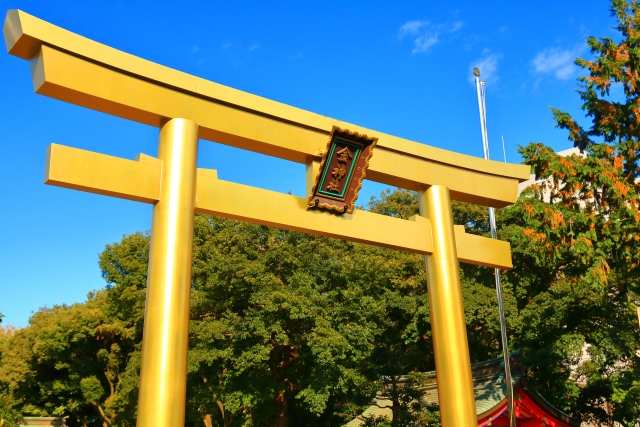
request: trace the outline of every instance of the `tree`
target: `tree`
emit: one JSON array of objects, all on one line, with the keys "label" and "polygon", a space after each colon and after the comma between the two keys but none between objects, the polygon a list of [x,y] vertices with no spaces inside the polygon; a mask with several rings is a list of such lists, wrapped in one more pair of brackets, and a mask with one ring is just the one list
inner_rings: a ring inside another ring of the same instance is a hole
[{"label": "tree", "polygon": [[134,408],[129,399],[130,370],[133,365],[127,352],[130,343],[125,332],[117,322],[109,323],[105,311],[107,297],[104,291],[90,294],[86,303],[41,309],[31,317],[29,327],[11,332],[1,343],[0,378],[0,400],[4,400],[9,408],[19,408],[21,414],[35,416],[72,416],[71,423],[75,421],[85,425],[120,426],[132,424],[126,422]]},{"label": "tree", "polygon": [[[339,425],[363,412],[377,393],[385,393],[393,400],[394,425],[432,425],[434,413],[415,409],[416,390],[394,387],[394,378],[434,369],[423,259],[417,255],[228,220],[197,215],[194,226],[194,249],[188,385],[188,420],[205,426],[292,425],[318,426]],[[24,372],[19,372],[20,364],[0,362],[0,368],[16,371],[12,405],[26,414],[64,414],[85,425],[129,425],[134,424],[149,245],[148,235],[136,233],[108,246],[100,256],[100,268],[108,284],[106,289],[91,295],[87,303],[41,310],[32,318],[30,326],[11,337],[12,360],[24,360]],[[462,266],[462,282],[472,361],[479,361],[499,355],[499,332],[491,269]],[[371,211],[406,218],[417,213],[417,194],[403,190],[385,192],[368,206]],[[464,223],[469,233],[488,234],[486,208],[454,202],[453,211],[456,223]],[[515,298],[507,291],[508,310],[515,311]],[[57,393],[46,393],[55,383]],[[517,325],[518,313],[511,317]],[[116,343],[121,351],[112,351]]]},{"label": "tree", "polygon": [[17,427],[21,426],[23,421],[23,417],[17,411],[8,409],[0,408],[0,427]]},{"label": "tree", "polygon": [[[493,269],[466,264],[460,264],[461,278],[470,355],[472,362],[478,362],[497,357],[500,353],[500,334],[499,319],[494,282]],[[419,213],[417,196],[415,192],[403,189],[385,190],[378,198],[372,198],[368,205],[370,211],[386,215],[407,219]],[[463,225],[466,233],[490,237],[490,230],[487,207],[456,201],[452,201],[453,223]],[[516,302],[510,287],[506,282],[504,295],[505,307],[509,324],[515,326],[518,322]]]},{"label": "tree", "polygon": [[[592,125],[586,129],[567,113],[552,109],[559,128],[568,130],[569,139],[584,153],[563,158],[541,143],[533,143],[519,150],[542,184],[530,188],[516,205],[504,211],[502,236],[513,244],[515,269],[507,275],[517,297],[522,320],[517,335],[535,383],[545,388],[545,396],[562,409],[586,419],[610,423],[614,421],[631,425],[640,421],[640,390],[638,330],[634,301],[639,301],[640,245],[639,177],[640,131],[638,124],[640,117],[640,6],[637,1],[613,0],[611,12],[617,20],[622,39],[617,43],[610,38],[586,38],[595,58],[591,60],[579,59],[575,63],[586,71],[587,75],[579,78],[579,94]],[[622,86],[625,101],[613,101],[608,94],[614,85]],[[586,341],[591,361],[575,369]],[[546,190],[551,194],[551,203],[544,203],[542,195]],[[584,383],[583,387],[576,386],[576,381]]]},{"label": "tree", "polygon": [[397,341],[407,327],[415,330],[415,319],[408,312],[415,312],[415,293],[423,293],[424,276],[420,260],[378,248],[215,218],[198,217],[196,231],[192,332],[199,338],[192,341],[192,362],[198,366],[195,382],[210,389],[210,395],[225,396],[224,410],[249,415],[256,425],[262,425],[261,420],[268,420],[271,426],[288,425],[294,419],[298,425],[322,425],[339,423],[341,419],[336,413],[342,413],[352,405],[360,408],[368,403],[377,390],[363,371],[363,361],[370,355],[379,337],[392,328]]},{"label": "tree", "polygon": [[[383,402],[392,401],[392,420],[384,416],[377,416],[363,417],[363,427],[441,427],[439,407],[432,405],[427,408],[421,401],[424,396],[423,387],[434,381],[423,373],[413,372],[409,375],[388,377],[384,379],[384,384],[377,397]],[[378,404],[381,408],[385,406]]]},{"label": "tree", "polygon": [[[206,425],[290,425],[337,425],[362,412],[370,403],[374,395],[389,384],[384,379],[418,370],[425,371],[434,369],[424,266],[421,256],[234,221],[197,215],[194,226],[194,261],[190,332],[189,373],[189,418],[203,420]],[[117,317],[128,317],[131,325],[141,328],[144,292],[146,282],[147,238],[137,233],[109,246],[101,256],[101,266],[105,278],[110,284],[109,295],[119,301]],[[471,282],[465,292],[476,303],[468,304],[475,339],[474,354],[493,356],[498,350],[498,328],[484,318],[489,309],[477,296],[494,298],[492,289]],[[369,207],[374,211],[404,217],[417,213],[416,194],[400,190],[384,194]],[[475,207],[462,204],[457,215],[470,225]],[[487,227],[485,212],[477,226]],[[401,411],[405,405],[398,402],[396,410]],[[485,340],[492,349],[484,349]]]},{"label": "tree", "polygon": [[11,340],[15,332],[14,328],[4,328],[0,326],[0,380],[0,410],[0,427],[18,427],[22,421],[22,417],[20,413],[16,408],[20,403],[19,397],[16,395],[15,391],[17,384],[15,375],[7,368],[9,364],[15,364],[13,372],[24,372],[25,370],[21,360],[12,360],[11,355]]},{"label": "tree", "polygon": [[[197,215],[194,226],[194,261],[190,332],[189,373],[189,417],[209,425],[288,425],[294,420],[297,425],[340,425],[345,419],[340,414],[359,414],[378,391],[377,378],[366,364],[380,336],[385,335],[389,341],[428,342],[430,327],[428,322],[416,320],[424,313],[418,307],[429,304],[424,298],[425,278],[422,259],[414,255],[239,222]],[[110,315],[141,331],[148,245],[146,236],[135,234],[107,247],[101,256],[101,268],[109,286],[108,295],[112,300]],[[428,350],[415,359],[420,365],[432,369]]]},{"label": "tree", "polygon": [[[123,287],[92,292],[84,303],[42,308],[31,317],[29,326],[22,329],[0,329],[0,406],[3,418],[11,419],[7,414],[37,416],[69,416],[68,425],[105,426],[126,426],[135,424],[142,320],[145,288],[143,284],[141,289]],[[127,271],[130,278],[142,277],[145,281],[148,250],[148,241],[144,235],[137,233],[125,239],[130,243],[125,247],[130,251],[127,255],[119,252],[125,248],[121,245],[109,245],[102,257],[107,255],[118,256],[118,260],[113,263],[115,269],[122,272]],[[105,278],[114,271],[104,272]]]}]

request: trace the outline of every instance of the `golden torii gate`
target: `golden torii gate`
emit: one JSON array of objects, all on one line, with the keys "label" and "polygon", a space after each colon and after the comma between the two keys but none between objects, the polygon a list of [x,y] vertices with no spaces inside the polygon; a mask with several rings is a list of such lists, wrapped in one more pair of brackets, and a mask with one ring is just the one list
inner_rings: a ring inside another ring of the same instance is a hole
[{"label": "golden torii gate", "polygon": [[[529,167],[484,160],[424,145],[339,121],[237,90],[144,60],[62,29],[18,10],[9,10],[2,30],[9,53],[29,61],[36,93],[160,128],[158,158],[141,154],[133,161],[54,144],[48,148],[45,183],[80,190],[153,204],[153,214],[141,367],[137,425],[141,427],[174,427],[184,425],[193,219],[196,212],[396,249],[425,255],[442,425],[446,427],[477,427],[475,404],[458,267],[458,261],[503,269],[512,268],[509,243],[464,233],[464,227],[453,224],[450,199],[501,208],[515,202],[518,183],[529,178]],[[307,193],[311,191],[320,163],[320,151],[325,147],[333,125],[378,138],[377,147],[367,172],[367,179],[419,192],[420,216],[405,220],[362,211],[339,215],[307,209],[307,199],[219,180],[215,170],[196,169],[198,139],[205,139],[307,165]]]}]

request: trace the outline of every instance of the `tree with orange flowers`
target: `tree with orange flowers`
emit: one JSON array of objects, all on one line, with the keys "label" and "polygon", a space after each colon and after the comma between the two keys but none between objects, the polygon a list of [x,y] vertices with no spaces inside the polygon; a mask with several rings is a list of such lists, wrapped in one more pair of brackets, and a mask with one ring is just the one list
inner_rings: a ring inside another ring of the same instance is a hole
[{"label": "tree with orange flowers", "polygon": [[[640,304],[640,45],[640,5],[639,1],[613,0],[611,11],[617,20],[622,39],[617,42],[610,38],[587,37],[593,59],[578,59],[574,62],[587,73],[579,79],[578,93],[583,101],[582,107],[591,122],[589,127],[584,127],[568,113],[552,108],[558,128],[567,129],[569,138],[581,152],[562,157],[541,143],[533,143],[519,149],[539,181],[525,192],[519,203],[504,212],[503,237],[512,241],[516,268],[506,275],[519,302],[520,320],[516,339],[521,346],[534,383],[545,388],[545,396],[562,409],[587,420],[611,423],[615,420],[629,426],[640,421],[640,343],[635,304]],[[617,101],[609,95],[616,85],[624,91],[624,100]],[[585,348],[590,357],[585,360],[582,353]]]}]

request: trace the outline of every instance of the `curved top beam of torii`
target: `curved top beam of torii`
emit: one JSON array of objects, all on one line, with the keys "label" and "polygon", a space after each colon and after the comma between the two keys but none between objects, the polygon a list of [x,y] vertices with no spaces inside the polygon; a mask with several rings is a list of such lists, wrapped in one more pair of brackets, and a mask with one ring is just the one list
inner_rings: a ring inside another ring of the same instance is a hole
[{"label": "curved top beam of torii", "polygon": [[9,53],[30,61],[34,85],[37,93],[135,121],[159,127],[164,120],[179,117],[199,123],[201,138],[301,163],[307,163],[318,158],[334,125],[378,138],[378,145],[367,173],[367,179],[413,190],[423,190],[432,185],[446,185],[450,190],[452,199],[502,208],[516,201],[518,183],[529,179],[529,166],[490,161],[437,148],[367,129],[231,88],[142,59],[78,35],[18,10],[9,10],[2,30]]}]

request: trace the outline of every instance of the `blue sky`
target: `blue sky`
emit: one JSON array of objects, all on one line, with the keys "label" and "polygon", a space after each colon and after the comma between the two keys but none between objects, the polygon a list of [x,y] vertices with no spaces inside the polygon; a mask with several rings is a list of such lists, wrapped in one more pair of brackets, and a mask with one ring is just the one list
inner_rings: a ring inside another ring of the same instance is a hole
[{"label": "blue sky", "polygon": [[[487,116],[492,159],[502,160],[500,137],[504,134],[508,162],[521,162],[515,147],[538,140],[558,150],[571,147],[564,132],[553,128],[549,105],[583,117],[574,82],[580,71],[571,63],[576,57],[590,55],[584,41],[586,35],[618,37],[606,1],[412,1],[294,2],[234,1],[130,2],[96,1],[0,1],[0,13],[17,8],[69,30],[127,52],[229,86],[332,117],[423,143],[481,157],[482,153],[476,95],[470,70],[478,65],[487,84]],[[158,130],[34,94],[27,62],[4,53],[0,57],[0,310],[5,316],[3,325],[26,326],[30,315],[41,307],[83,301],[89,291],[105,287],[96,261],[106,244],[121,240],[122,235],[150,229],[152,206],[43,185],[45,149],[52,142],[132,159],[140,152],[156,156]],[[199,150],[199,167],[218,169],[219,178],[302,196],[304,192],[304,166],[202,141]],[[366,181],[360,195],[362,204],[387,187]]]}]

